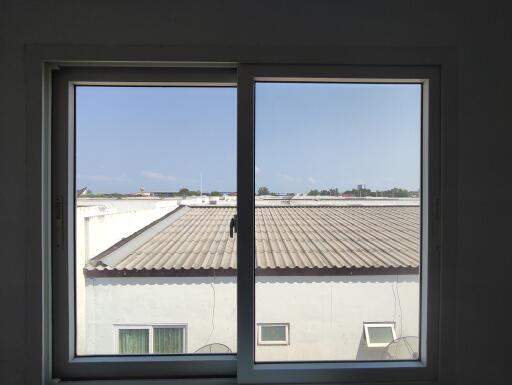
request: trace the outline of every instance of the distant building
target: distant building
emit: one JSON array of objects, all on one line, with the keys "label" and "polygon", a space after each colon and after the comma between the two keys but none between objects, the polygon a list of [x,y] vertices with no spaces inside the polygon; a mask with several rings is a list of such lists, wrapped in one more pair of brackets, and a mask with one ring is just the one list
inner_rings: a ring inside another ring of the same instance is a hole
[{"label": "distant building", "polygon": [[[256,359],[261,360],[367,360],[384,358],[385,344],[371,342],[369,331],[373,325],[384,325],[390,342],[403,336],[414,337],[419,336],[419,232],[420,206],[305,206],[256,206]],[[157,335],[170,343],[166,345],[167,353],[191,353],[211,350],[236,351],[236,297],[237,239],[229,237],[229,224],[237,208],[220,206],[182,206],[135,232],[94,257],[77,262],[82,279],[77,285],[78,297],[78,354],[152,353],[164,348],[151,339]]]},{"label": "distant building", "polygon": [[130,195],[144,197],[149,197],[153,194],[150,192],[146,192],[144,187],[140,187],[140,191]]},{"label": "distant building", "polygon": [[77,190],[76,191],[76,196],[79,197],[87,195],[90,192],[87,187],[85,187]]}]

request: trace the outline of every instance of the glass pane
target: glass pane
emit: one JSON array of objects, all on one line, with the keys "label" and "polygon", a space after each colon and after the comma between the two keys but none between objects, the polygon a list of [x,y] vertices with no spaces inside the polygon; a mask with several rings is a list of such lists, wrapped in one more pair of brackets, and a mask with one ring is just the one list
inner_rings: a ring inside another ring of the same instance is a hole
[{"label": "glass pane", "polygon": [[284,326],[261,326],[261,340],[264,341],[286,341],[286,327]]},{"label": "glass pane", "polygon": [[[256,345],[255,357],[257,362],[286,361],[322,361],[398,359],[398,355],[384,351],[384,347],[369,348],[365,341],[364,324],[394,322],[398,339],[419,339],[420,278],[421,115],[421,98],[422,88],[420,84],[377,84],[256,82],[256,182],[255,232],[256,252],[255,323],[263,323],[286,319],[295,332],[287,345]],[[418,359],[417,351],[399,359]]]},{"label": "glass pane", "polygon": [[184,328],[155,328],[153,332],[154,347],[153,349],[154,353],[183,353],[183,340],[184,336],[183,334]]},{"label": "glass pane", "polygon": [[393,341],[393,335],[391,327],[368,327],[368,328],[369,343],[389,343]]},{"label": "glass pane", "polygon": [[149,353],[149,329],[119,329],[119,354],[145,354]]},{"label": "glass pane", "polygon": [[[76,260],[76,349],[78,355],[107,355],[120,353],[116,346],[117,329],[135,325],[151,330],[149,351],[156,353],[223,353],[236,352],[236,242],[230,235],[230,222],[236,211],[236,87],[151,87],[77,86],[75,90],[76,104]],[[163,324],[183,325],[183,329],[158,328]]]}]

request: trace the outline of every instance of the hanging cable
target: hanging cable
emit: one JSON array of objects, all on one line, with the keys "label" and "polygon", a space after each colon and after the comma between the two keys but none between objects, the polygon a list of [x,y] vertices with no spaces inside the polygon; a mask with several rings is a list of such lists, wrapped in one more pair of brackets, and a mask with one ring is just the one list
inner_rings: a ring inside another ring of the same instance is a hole
[{"label": "hanging cable", "polygon": [[396,296],[398,300],[398,304],[400,313],[400,337],[402,336],[403,332],[403,315],[399,293],[398,284],[398,272],[396,275],[396,279],[395,283],[396,287]]},{"label": "hanging cable", "polygon": [[211,283],[210,284],[211,289],[212,287],[213,299],[212,315],[211,324],[211,330],[209,335],[204,345],[208,344],[214,332],[215,328],[215,316],[216,300],[215,279],[215,267],[213,270],[213,278]]}]

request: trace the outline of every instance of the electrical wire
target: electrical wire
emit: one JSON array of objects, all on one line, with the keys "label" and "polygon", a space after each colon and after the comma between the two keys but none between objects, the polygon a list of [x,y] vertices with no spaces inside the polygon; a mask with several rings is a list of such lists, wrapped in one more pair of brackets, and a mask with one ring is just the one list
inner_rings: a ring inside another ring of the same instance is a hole
[{"label": "electrical wire", "polygon": [[391,288],[393,293],[394,301],[394,307],[393,318],[392,318],[395,323],[396,321],[396,317],[397,303],[397,299],[394,286],[395,283],[392,280],[391,284]]},{"label": "electrical wire", "polygon": [[400,337],[402,336],[403,332],[403,313],[401,305],[401,302],[399,294],[398,283],[398,272],[396,275],[396,279],[395,283],[396,287],[396,296],[398,300],[398,304],[400,313]]},{"label": "electrical wire", "polygon": [[211,325],[211,330],[209,335],[204,345],[208,344],[214,332],[215,328],[215,317],[216,299],[215,280],[215,269],[213,269],[213,276],[212,283],[210,283],[210,287],[212,288],[213,298],[212,316]]}]

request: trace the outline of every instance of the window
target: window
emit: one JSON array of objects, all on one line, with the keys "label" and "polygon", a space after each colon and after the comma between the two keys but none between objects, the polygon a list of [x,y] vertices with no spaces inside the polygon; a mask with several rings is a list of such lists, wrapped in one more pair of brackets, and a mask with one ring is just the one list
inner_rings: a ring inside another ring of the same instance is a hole
[{"label": "window", "polygon": [[[76,351],[78,355],[116,354],[106,338],[112,323],[165,322],[180,322],[185,319],[191,332],[190,348],[193,353],[214,343],[221,343],[236,353],[236,272],[233,268],[236,261],[235,239],[229,237],[227,224],[236,212],[236,88],[226,86],[134,86],[74,85],[75,111],[75,187],[77,191],[75,215],[76,313]],[[223,273],[222,279],[217,278],[217,269]],[[224,299],[217,303],[217,295]],[[149,353],[158,353],[150,348]]]},{"label": "window", "polygon": [[[415,380],[430,378],[432,366],[424,364],[435,354],[436,326],[430,322],[432,308],[425,306],[436,294],[436,279],[430,272],[437,257],[432,252],[437,237],[431,227],[435,220],[432,200],[438,193],[438,185],[431,172],[436,168],[436,143],[435,107],[432,103],[437,88],[435,74],[421,69],[387,70],[352,67],[255,65],[242,67],[239,77],[239,132],[248,132],[239,148],[254,148],[254,162],[239,162],[239,196],[251,201],[240,200],[237,237],[239,254],[253,258],[239,258],[239,301],[247,310],[239,313],[238,376],[239,382],[359,382],[404,379],[405,372],[390,370],[389,360],[397,361],[398,367],[414,368]],[[398,354],[378,355],[366,346],[363,322],[374,318],[392,320],[397,326],[397,338],[410,334],[419,340],[418,354],[405,358]],[[278,353],[257,344],[257,322],[270,317],[290,320],[294,327],[293,343],[284,351]]]},{"label": "window", "polygon": [[117,350],[119,354],[178,354],[186,352],[185,347],[185,326],[127,326],[120,325],[116,326],[118,337],[118,346]]},{"label": "window", "polygon": [[[230,376],[236,373],[237,327],[236,242],[229,235],[229,222],[237,211],[236,194],[236,104],[237,100],[236,73],[232,68],[202,69],[198,68],[109,70],[105,69],[70,68],[55,71],[53,94],[54,102],[52,146],[59,151],[53,151],[54,232],[54,278],[53,292],[55,304],[53,356],[56,376],[67,378],[112,378],[108,373],[121,373],[124,378],[145,373],[152,377]],[[187,337],[184,329],[168,325],[187,324]],[[143,355],[160,356],[142,360]],[[126,365],[126,355],[130,355],[131,363]]]},{"label": "window", "polygon": [[348,82],[332,79],[314,81],[281,79],[255,82],[255,163],[258,171],[255,176],[257,190],[255,200],[255,294],[256,320],[272,316],[292,320],[295,329],[293,346],[283,355],[255,346],[256,362],[283,361],[364,361],[372,359],[361,346],[360,324],[370,317],[391,319],[399,325],[399,335],[419,336],[421,241],[421,186],[422,84],[415,82],[401,83],[379,82]]},{"label": "window", "polygon": [[153,353],[162,354],[167,354],[171,353],[174,354],[185,353],[185,339],[184,328],[174,328],[158,327],[153,329]]},{"label": "window", "polygon": [[[435,376],[438,333],[438,303],[439,239],[436,230],[439,189],[438,118],[438,74],[436,68],[242,65],[230,68],[65,68],[54,71],[52,140],[53,256],[53,339],[54,374],[63,379],[170,378],[236,378],[237,383],[314,383],[429,380]],[[402,355],[402,344],[409,344],[415,340],[414,355]],[[393,351],[374,353],[397,341]],[[295,326],[291,343],[290,324]]]},{"label": "window", "polygon": [[119,336],[118,343],[118,350],[120,354],[146,354],[150,353],[149,344],[149,329],[119,329],[118,332]]},{"label": "window", "polygon": [[387,346],[396,339],[395,325],[392,323],[365,323],[364,326],[365,339],[368,347],[385,347]]},{"label": "window", "polygon": [[289,345],[289,324],[258,324],[258,345]]}]

